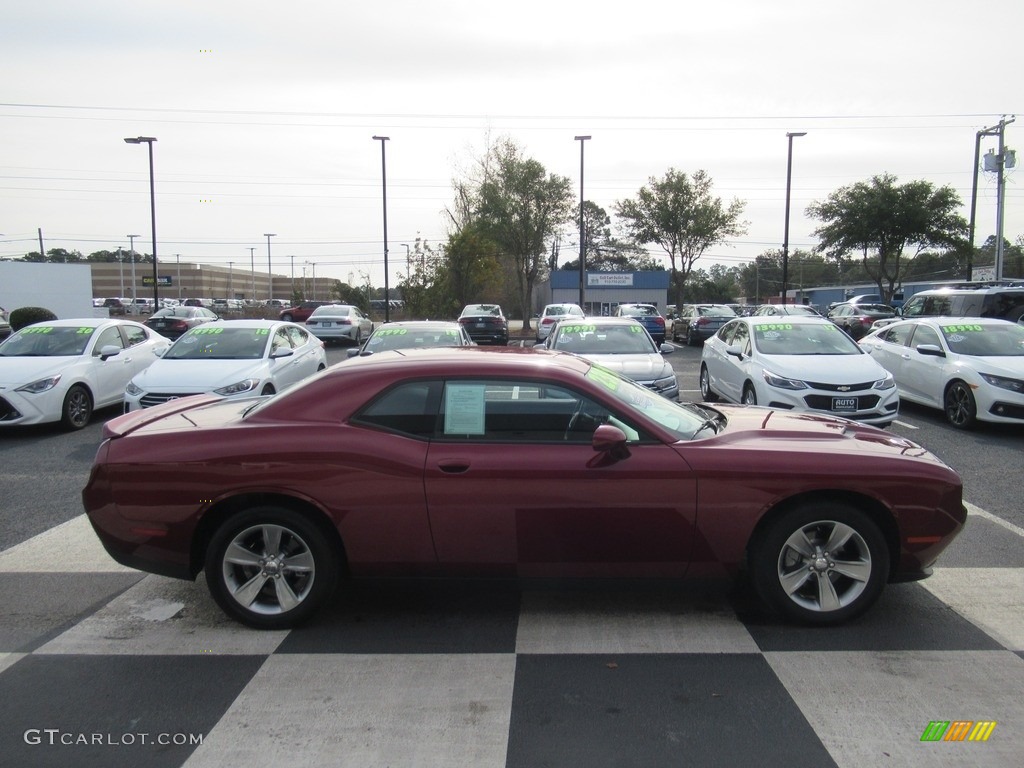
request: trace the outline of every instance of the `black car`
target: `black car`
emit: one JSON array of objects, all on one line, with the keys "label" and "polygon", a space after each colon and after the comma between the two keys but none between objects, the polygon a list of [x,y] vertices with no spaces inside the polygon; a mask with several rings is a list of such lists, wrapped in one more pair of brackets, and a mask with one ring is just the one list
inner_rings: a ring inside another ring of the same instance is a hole
[{"label": "black car", "polygon": [[192,328],[202,324],[222,320],[217,314],[205,308],[186,306],[162,308],[149,317],[144,323],[148,327],[168,339],[176,339]]},{"label": "black car", "polygon": [[472,340],[478,344],[490,344],[504,346],[508,344],[508,323],[499,305],[493,304],[473,304],[465,306],[457,320],[465,329]]},{"label": "black car", "polygon": [[724,325],[738,315],[727,305],[711,304],[692,304],[683,306],[677,313],[672,325],[672,341],[684,340],[689,346],[694,346],[705,341],[716,333]]}]

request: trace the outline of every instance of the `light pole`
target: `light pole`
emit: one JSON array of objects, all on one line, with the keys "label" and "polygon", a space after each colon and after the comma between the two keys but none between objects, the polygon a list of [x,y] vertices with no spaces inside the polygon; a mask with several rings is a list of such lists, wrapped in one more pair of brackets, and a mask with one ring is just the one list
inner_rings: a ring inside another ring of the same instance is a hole
[{"label": "light pole", "polygon": [[233,261],[228,261],[229,269],[229,277],[228,294],[228,298],[234,299],[233,288]]},{"label": "light pole", "polygon": [[251,269],[251,299],[255,305],[256,299],[255,277],[254,256],[255,247],[250,247]]},{"label": "light pole", "polygon": [[788,278],[788,256],[791,188],[791,178],[793,137],[807,136],[806,132],[787,132],[788,145],[786,190],[784,234],[782,268],[782,305],[787,304]]},{"label": "light pole", "polygon": [[180,267],[180,254],[176,254],[177,271],[177,275],[178,289],[179,294],[178,298],[180,303],[182,296],[181,272]]},{"label": "light pole", "polygon": [[385,143],[390,137],[373,135],[373,140],[381,142],[382,173],[383,207],[383,230],[384,252],[384,314],[385,323],[389,322],[389,308],[390,304],[389,297],[388,256],[387,211],[386,174],[386,166]]},{"label": "light pole", "polygon": [[290,258],[291,270],[291,287],[290,285],[291,297],[289,298],[289,302],[292,302],[295,294],[295,281],[294,262],[295,256],[291,254]]},{"label": "light pole", "polygon": [[273,280],[271,262],[271,249],[270,238],[277,235],[273,233],[265,233],[264,235],[267,239],[268,272],[268,278],[269,282],[268,287],[268,303],[273,297]]},{"label": "light pole", "polygon": [[584,213],[584,141],[592,139],[590,135],[584,136],[575,136],[574,139],[580,142],[580,203],[579,226],[579,306],[584,309],[586,272],[585,261],[585,236]]},{"label": "light pole", "polygon": [[135,262],[134,239],[141,236],[132,234],[127,235],[130,241],[131,276],[131,302],[134,310],[136,295],[137,284],[136,279]]},{"label": "light pole", "polygon": [[119,269],[120,283],[120,292],[119,297],[123,297],[125,292],[124,289],[124,282],[123,259],[120,246],[119,245],[117,250],[118,256]]},{"label": "light pole", "polygon": [[153,150],[153,143],[158,140],[154,137],[141,137],[125,138],[125,142],[131,144],[147,144],[148,148],[150,192],[151,204],[152,257],[153,261],[153,267],[152,271],[153,281],[154,312],[159,309],[158,260],[157,255],[156,224],[155,213],[155,196]]}]

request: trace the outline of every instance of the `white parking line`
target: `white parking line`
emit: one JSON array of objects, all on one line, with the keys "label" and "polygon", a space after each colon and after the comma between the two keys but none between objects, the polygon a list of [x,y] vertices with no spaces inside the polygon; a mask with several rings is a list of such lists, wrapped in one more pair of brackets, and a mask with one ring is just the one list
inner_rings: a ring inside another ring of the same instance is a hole
[{"label": "white parking line", "polygon": [[916,430],[920,428],[908,423],[903,422],[899,420],[894,420],[893,424],[895,424],[905,428]]},{"label": "white parking line", "polygon": [[999,525],[1024,539],[1024,529],[976,506],[964,501],[964,505],[970,514],[975,515]]}]

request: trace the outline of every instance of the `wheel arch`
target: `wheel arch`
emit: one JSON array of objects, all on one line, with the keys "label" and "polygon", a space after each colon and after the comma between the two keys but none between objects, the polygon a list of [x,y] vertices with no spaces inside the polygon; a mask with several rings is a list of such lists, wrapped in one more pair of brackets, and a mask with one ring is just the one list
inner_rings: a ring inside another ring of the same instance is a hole
[{"label": "wheel arch", "polygon": [[339,570],[343,575],[347,573],[347,558],[343,542],[339,532],[327,513],[311,501],[279,493],[254,492],[240,494],[222,499],[207,509],[196,528],[192,538],[189,568],[194,579],[203,568],[207,549],[213,536],[220,525],[232,515],[250,508],[264,506],[276,506],[286,508],[301,514],[324,534],[339,558]]},{"label": "wheel arch", "polygon": [[892,512],[878,500],[870,496],[852,491],[828,490],[817,490],[794,495],[777,503],[761,516],[749,538],[745,553],[748,564],[754,551],[759,545],[774,522],[793,509],[801,505],[825,502],[835,502],[844,503],[856,508],[866,514],[878,527],[886,543],[889,554],[890,567],[887,582],[895,572],[900,562],[899,532],[898,525]]}]

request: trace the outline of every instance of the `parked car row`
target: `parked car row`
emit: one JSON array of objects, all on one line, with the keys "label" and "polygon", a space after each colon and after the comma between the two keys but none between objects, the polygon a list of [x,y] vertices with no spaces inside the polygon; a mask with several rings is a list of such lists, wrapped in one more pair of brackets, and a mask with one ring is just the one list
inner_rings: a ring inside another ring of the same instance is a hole
[{"label": "parked car row", "polygon": [[[201,322],[179,332],[175,341],[161,334],[154,327],[123,318],[53,320],[26,326],[0,343],[0,427],[60,422],[68,429],[79,429],[88,424],[94,410],[124,402],[127,411],[199,393],[210,393],[222,397],[274,394],[327,366],[323,342],[296,324],[259,320],[224,321],[214,316],[215,322]],[[208,311],[181,307],[160,312]]]}]

